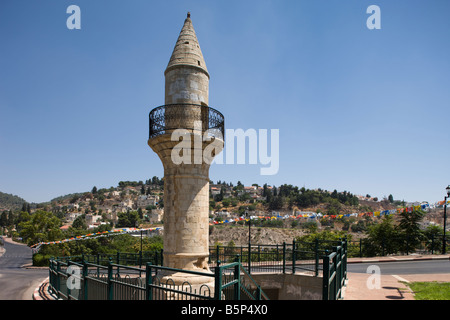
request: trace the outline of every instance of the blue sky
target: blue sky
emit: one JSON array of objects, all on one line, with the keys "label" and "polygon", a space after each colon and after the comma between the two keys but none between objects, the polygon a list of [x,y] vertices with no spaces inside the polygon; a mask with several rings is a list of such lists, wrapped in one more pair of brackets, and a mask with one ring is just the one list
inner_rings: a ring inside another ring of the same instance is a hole
[{"label": "blue sky", "polygon": [[[0,6],[0,191],[18,195],[30,202],[43,202],[64,194],[117,185],[120,180],[145,180],[154,176],[163,177],[163,169],[158,157],[148,146],[148,114],[151,109],[164,104],[164,72],[187,13],[191,11],[191,16],[211,78],[209,104],[224,114],[227,128],[279,129],[280,139],[279,172],[271,176],[260,176],[260,165],[213,165],[209,173],[212,180],[275,185],[286,184],[383,197],[393,193],[395,199],[410,201],[442,201],[446,186],[450,184],[450,19],[450,2],[446,0],[419,1],[409,0],[359,0],[331,1],[327,0],[165,1],[57,0],[23,1],[1,0]],[[81,30],[68,30],[66,8],[73,3],[81,8]],[[377,4],[381,10],[381,30],[368,30],[366,8]]]}]

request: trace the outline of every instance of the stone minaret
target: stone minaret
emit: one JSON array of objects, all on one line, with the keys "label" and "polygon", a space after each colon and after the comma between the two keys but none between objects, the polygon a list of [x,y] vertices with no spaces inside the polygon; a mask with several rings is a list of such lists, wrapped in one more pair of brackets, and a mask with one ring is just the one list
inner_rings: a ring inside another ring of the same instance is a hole
[{"label": "stone minaret", "polygon": [[[161,160],[164,168],[164,265],[173,268],[198,271],[210,271],[207,264],[209,253],[209,164],[203,160],[202,155],[206,148],[213,140],[218,147],[212,152],[212,156],[223,148],[223,141],[224,119],[222,114],[209,106],[209,75],[190,17],[188,13],[165,72],[165,105],[154,109],[150,113],[150,136],[148,142],[153,151],[157,153]],[[171,278],[179,277],[178,282],[188,281],[192,284],[203,280],[191,278],[187,280],[185,276],[174,274]],[[182,150],[174,150],[185,138],[190,139],[189,147]],[[184,129],[184,133],[174,138],[173,134],[176,129]],[[186,161],[180,163],[174,160],[174,156],[183,156]],[[212,137],[212,140],[203,141],[205,136]]]}]

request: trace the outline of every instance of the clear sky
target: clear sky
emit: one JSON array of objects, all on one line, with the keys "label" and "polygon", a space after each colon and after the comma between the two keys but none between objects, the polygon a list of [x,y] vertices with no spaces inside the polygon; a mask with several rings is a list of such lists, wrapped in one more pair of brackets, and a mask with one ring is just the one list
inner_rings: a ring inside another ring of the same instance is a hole
[{"label": "clear sky", "polygon": [[[450,0],[279,0],[175,1],[47,0],[31,1],[1,0],[0,7],[0,191],[15,194],[30,202],[44,202],[61,195],[117,185],[120,180],[145,180],[154,176],[163,177],[163,167],[158,157],[148,146],[148,112],[164,103],[164,72],[187,13],[191,11],[191,16],[210,75],[210,105],[224,114],[227,129],[280,129],[279,173],[269,176],[260,175],[261,165],[213,165],[209,173],[212,180],[275,185],[286,184],[383,197],[391,194],[400,201],[442,201],[450,178]],[[77,4],[81,10],[81,30],[69,30],[66,25],[68,5]],[[381,10],[381,30],[368,30],[366,20],[371,16],[365,12],[370,5],[378,5]]]}]

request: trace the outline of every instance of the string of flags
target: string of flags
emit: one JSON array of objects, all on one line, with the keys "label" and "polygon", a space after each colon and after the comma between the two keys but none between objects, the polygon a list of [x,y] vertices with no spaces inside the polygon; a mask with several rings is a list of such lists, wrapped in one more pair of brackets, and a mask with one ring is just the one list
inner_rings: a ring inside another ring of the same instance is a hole
[{"label": "string of flags", "polygon": [[292,219],[309,218],[313,219],[318,218],[333,219],[347,217],[354,217],[373,216],[377,217],[381,216],[397,214],[405,212],[412,212],[415,210],[426,210],[430,208],[430,204],[423,204],[421,205],[401,208],[389,210],[379,211],[360,213],[342,214],[334,215],[330,215],[319,213],[301,213],[297,215],[287,215],[261,216],[256,216],[233,218],[226,219],[222,221],[214,221],[209,225],[213,225],[231,223],[240,221],[259,220],[263,219],[267,220],[282,219]]},{"label": "string of flags", "polygon": [[131,233],[143,231],[157,231],[163,229],[160,227],[153,228],[145,228],[141,229],[135,228],[126,228],[116,229],[108,231],[104,231],[95,233],[91,233],[84,235],[76,236],[62,240],[46,242],[37,243],[29,247],[34,249],[39,250],[40,246],[44,245],[53,244],[59,244],[68,242],[72,241],[85,240],[111,236],[123,234],[127,233]]}]

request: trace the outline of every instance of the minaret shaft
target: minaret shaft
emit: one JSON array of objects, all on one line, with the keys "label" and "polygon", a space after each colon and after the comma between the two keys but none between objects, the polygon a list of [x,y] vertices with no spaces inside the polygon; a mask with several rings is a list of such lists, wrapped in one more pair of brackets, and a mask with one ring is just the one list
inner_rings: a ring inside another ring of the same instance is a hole
[{"label": "minaret shaft", "polygon": [[[165,72],[165,106],[158,108],[158,116],[150,114],[150,137],[148,143],[152,150],[158,154],[164,166],[164,265],[173,268],[198,271],[208,271],[209,237],[209,164],[202,160],[198,162],[193,157],[196,152],[203,153],[206,144],[203,140],[203,135],[207,129],[212,128],[210,114],[220,115],[221,121],[216,129],[223,130],[223,116],[215,110],[208,107],[209,91],[209,76],[191,20],[188,14]],[[186,129],[183,141],[188,135],[191,142],[189,151],[192,155],[191,161],[178,163],[174,160],[174,156],[179,155],[180,151],[176,149],[180,142],[179,135],[175,140],[172,135],[177,129]],[[194,144],[194,139],[200,139],[200,144]],[[223,137],[220,137],[221,146],[223,146]]]}]

